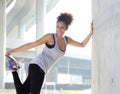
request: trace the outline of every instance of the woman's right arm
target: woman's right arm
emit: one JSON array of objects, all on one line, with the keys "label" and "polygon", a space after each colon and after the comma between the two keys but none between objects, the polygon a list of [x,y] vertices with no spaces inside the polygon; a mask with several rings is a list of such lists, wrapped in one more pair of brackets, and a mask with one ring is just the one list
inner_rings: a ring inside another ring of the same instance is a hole
[{"label": "woman's right arm", "polygon": [[6,55],[14,54],[15,53],[24,51],[38,46],[44,44],[48,42],[49,36],[51,34],[47,34],[38,40],[37,41],[28,43],[16,48],[11,50],[6,53]]}]

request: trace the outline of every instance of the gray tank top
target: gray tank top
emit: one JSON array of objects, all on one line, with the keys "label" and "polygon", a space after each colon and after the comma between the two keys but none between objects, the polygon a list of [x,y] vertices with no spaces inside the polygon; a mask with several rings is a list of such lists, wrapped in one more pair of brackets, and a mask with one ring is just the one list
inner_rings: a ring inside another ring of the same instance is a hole
[{"label": "gray tank top", "polygon": [[[64,55],[66,50],[64,51],[63,51],[59,48],[57,40],[56,33],[54,33],[55,45],[53,48],[49,48],[45,45],[43,49],[42,53],[41,53],[32,60],[31,63],[33,63],[39,65],[42,70],[46,73],[47,73],[50,68],[55,64],[56,60],[57,60]],[[67,41],[65,37],[64,36],[64,40],[67,47]]]}]

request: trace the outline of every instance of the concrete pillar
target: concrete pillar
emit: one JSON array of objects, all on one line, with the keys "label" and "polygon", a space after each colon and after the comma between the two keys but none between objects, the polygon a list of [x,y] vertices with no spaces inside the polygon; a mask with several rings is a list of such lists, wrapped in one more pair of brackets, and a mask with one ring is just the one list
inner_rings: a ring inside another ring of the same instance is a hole
[{"label": "concrete pillar", "polygon": [[4,75],[5,77],[4,73],[5,75],[5,58],[6,44],[6,21],[5,8],[5,1],[7,0],[0,0],[0,89],[3,89],[4,87],[4,78],[5,80]]},{"label": "concrete pillar", "polygon": [[[36,0],[36,38],[38,39],[42,37],[45,29],[44,26],[45,28],[45,23],[46,9],[46,0]],[[41,52],[41,48],[43,47],[37,47],[36,50],[36,54],[39,54]]]},{"label": "concrete pillar", "polygon": [[93,5],[93,11],[94,29],[93,41],[92,56],[92,94],[120,94],[120,1],[118,0],[92,0]]}]

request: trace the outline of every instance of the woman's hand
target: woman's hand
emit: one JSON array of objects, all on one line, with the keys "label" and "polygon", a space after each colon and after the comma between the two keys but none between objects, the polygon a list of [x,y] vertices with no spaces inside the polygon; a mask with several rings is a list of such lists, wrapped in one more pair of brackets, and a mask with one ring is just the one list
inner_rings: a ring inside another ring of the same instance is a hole
[{"label": "woman's hand", "polygon": [[90,32],[92,36],[94,30],[93,23],[92,21],[91,26],[91,31]]},{"label": "woman's hand", "polygon": [[10,51],[6,52],[5,56],[6,55],[7,56],[11,54],[13,52]]}]

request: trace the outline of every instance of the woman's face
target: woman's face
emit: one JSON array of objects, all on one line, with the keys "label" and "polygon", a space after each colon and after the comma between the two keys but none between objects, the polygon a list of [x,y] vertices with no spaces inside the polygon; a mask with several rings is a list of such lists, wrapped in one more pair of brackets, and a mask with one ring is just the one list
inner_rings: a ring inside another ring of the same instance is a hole
[{"label": "woman's face", "polygon": [[56,31],[58,36],[63,36],[64,34],[67,29],[66,24],[62,21],[58,21],[56,25]]}]

